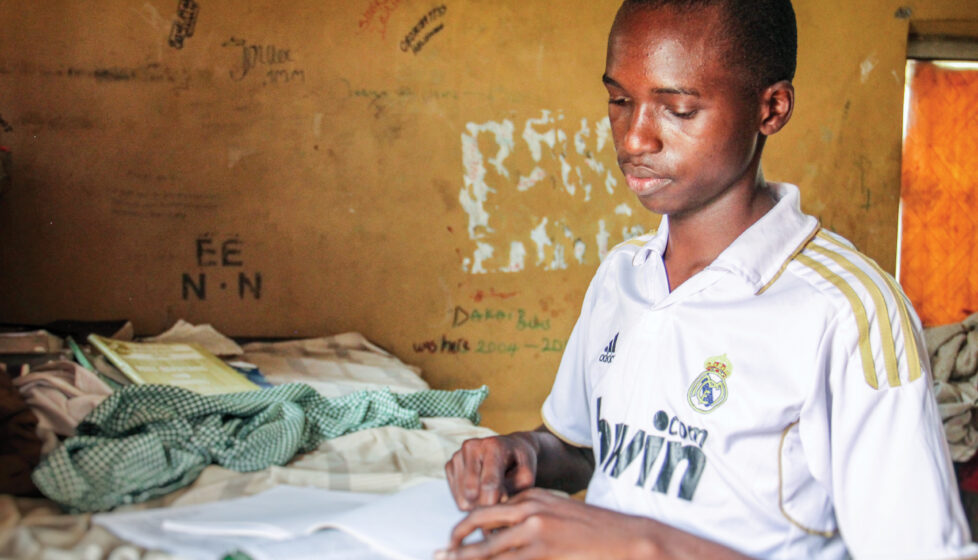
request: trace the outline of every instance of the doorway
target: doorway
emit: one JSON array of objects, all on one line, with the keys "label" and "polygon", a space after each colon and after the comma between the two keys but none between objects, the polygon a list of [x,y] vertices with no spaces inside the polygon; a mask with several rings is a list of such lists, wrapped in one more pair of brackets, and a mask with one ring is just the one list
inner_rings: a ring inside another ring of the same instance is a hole
[{"label": "doorway", "polygon": [[900,239],[897,277],[926,327],[958,322],[978,310],[978,62],[954,60],[910,60],[907,66],[901,189]]}]

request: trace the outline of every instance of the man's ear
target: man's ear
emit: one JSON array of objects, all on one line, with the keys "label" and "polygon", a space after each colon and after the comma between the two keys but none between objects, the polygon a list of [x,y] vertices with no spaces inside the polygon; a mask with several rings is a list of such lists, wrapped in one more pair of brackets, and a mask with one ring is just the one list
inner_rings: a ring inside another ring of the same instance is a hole
[{"label": "man's ear", "polygon": [[761,96],[761,114],[760,133],[766,136],[770,136],[782,129],[789,121],[793,112],[794,98],[794,89],[791,81],[783,80],[771,85],[765,89]]}]

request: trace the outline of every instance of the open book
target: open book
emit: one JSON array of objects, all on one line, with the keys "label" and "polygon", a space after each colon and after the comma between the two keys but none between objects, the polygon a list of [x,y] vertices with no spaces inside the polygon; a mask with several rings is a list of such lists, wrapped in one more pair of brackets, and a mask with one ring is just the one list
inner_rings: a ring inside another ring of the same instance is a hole
[{"label": "open book", "polygon": [[446,547],[452,527],[466,515],[458,510],[444,480],[431,480],[390,495],[367,494],[288,486],[280,486],[253,496],[193,506],[125,513],[95,515],[93,521],[121,537],[147,548],[159,548],[174,554],[194,559],[219,559],[226,552],[241,551],[255,560],[353,558],[407,560],[430,560],[435,550]]}]

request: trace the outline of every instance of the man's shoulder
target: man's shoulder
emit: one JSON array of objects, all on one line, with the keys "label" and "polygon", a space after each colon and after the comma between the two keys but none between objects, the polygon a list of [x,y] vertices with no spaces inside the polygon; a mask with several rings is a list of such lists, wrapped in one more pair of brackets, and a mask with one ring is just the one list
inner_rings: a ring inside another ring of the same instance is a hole
[{"label": "man's shoulder", "polygon": [[879,266],[873,259],[861,252],[850,241],[835,233],[821,228],[792,258],[789,268],[794,271],[794,275],[809,284],[819,292],[842,303],[849,303],[854,297],[869,306],[903,298],[903,294],[893,277]]},{"label": "man's shoulder", "polygon": [[849,242],[836,234],[821,229],[792,260],[789,269],[794,277],[806,283],[836,310],[836,318],[854,335],[855,345],[863,365],[866,382],[875,389],[915,380],[921,376],[917,344],[919,322],[909,302],[896,280],[872,259],[859,251]]}]

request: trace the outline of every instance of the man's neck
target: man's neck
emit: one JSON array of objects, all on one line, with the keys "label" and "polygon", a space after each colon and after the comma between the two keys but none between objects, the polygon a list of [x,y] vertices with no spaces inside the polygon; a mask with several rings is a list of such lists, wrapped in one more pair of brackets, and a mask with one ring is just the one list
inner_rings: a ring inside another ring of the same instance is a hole
[{"label": "man's neck", "polygon": [[685,215],[670,215],[668,239],[664,259],[671,292],[687,280],[710,264],[747,229],[770,210],[775,204],[774,193],[759,175],[758,182],[749,189],[730,190],[720,199],[713,201],[707,206]]}]

